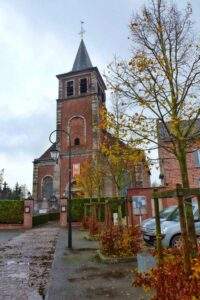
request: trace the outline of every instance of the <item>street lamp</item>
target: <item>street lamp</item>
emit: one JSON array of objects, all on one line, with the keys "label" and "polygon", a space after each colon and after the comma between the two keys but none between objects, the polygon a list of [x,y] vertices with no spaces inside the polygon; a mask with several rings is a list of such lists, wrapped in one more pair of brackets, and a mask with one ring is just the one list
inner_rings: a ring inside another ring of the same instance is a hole
[{"label": "street lamp", "polygon": [[71,214],[71,198],[72,191],[71,193],[72,179],[72,172],[71,153],[71,139],[70,132],[67,131],[63,129],[57,129],[50,133],[49,140],[52,144],[53,145],[50,152],[51,158],[56,161],[58,161],[59,156],[59,152],[57,146],[59,139],[55,142],[52,141],[52,136],[55,132],[56,133],[60,132],[65,134],[69,141],[69,157],[68,155],[69,160],[68,179],[68,187],[69,185],[68,192],[67,211],[68,232],[68,248],[71,249],[72,249],[72,233]]},{"label": "street lamp", "polygon": [[59,152],[57,148],[57,143],[53,143],[53,144],[50,151],[50,155],[53,160],[57,162],[59,157]]}]

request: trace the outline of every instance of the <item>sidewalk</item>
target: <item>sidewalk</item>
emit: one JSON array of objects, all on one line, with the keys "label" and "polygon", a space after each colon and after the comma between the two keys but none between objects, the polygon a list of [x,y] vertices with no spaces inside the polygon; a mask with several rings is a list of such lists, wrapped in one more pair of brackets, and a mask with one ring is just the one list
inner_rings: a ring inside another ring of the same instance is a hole
[{"label": "sidewalk", "polygon": [[98,246],[98,242],[92,241],[88,241],[84,239],[85,232],[73,228],[73,250],[67,250],[67,230],[63,229],[59,236],[51,272],[51,277],[48,290],[45,299],[50,300],[67,300],[104,299],[114,299],[118,300],[125,299],[132,299],[137,300],[142,299],[146,299],[142,290],[131,286],[132,282],[132,275],[131,271],[136,267],[136,263],[104,264],[98,261],[96,257],[96,250]]}]

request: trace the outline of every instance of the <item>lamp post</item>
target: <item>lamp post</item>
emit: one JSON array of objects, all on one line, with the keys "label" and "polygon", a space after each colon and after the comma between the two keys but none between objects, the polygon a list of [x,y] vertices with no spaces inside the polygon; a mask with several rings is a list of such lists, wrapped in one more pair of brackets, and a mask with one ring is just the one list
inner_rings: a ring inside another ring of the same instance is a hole
[{"label": "lamp post", "polygon": [[60,132],[65,134],[69,141],[69,157],[68,155],[69,160],[68,179],[68,194],[67,209],[67,213],[68,231],[68,248],[71,249],[72,249],[72,233],[71,214],[71,196],[72,190],[71,192],[72,178],[72,171],[71,152],[71,139],[70,132],[67,131],[63,129],[57,129],[50,133],[49,140],[54,146],[52,149],[50,154],[52,159],[53,159],[56,161],[58,160],[59,156],[59,152],[57,148],[57,143],[58,145],[59,140],[58,140],[55,142],[52,141],[52,136],[55,132],[56,133]]}]

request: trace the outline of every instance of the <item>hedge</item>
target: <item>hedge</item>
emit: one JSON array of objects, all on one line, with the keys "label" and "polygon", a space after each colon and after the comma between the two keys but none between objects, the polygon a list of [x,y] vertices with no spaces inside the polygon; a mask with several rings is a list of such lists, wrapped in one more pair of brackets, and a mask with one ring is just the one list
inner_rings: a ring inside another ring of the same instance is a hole
[{"label": "hedge", "polygon": [[33,218],[33,226],[36,226],[47,223],[47,222],[52,221],[59,220],[60,214],[59,212],[55,212],[55,213],[42,214],[38,215],[34,215]]},{"label": "hedge", "polygon": [[24,201],[22,200],[0,200],[0,223],[3,224],[22,224],[24,219]]},{"label": "hedge", "polygon": [[[72,198],[71,203],[71,211],[72,221],[82,221],[84,214],[84,204],[91,203],[97,203],[99,202],[104,204],[106,202],[110,203],[111,207],[112,213],[117,213],[118,205],[122,203],[122,215],[124,218],[125,214],[125,203],[124,198],[99,198],[101,199],[95,198]],[[33,216],[33,226],[37,226],[38,225],[47,223],[49,221],[58,220],[60,214],[58,213],[48,213],[50,214],[45,214],[37,215]],[[105,211],[104,206],[103,204],[101,207],[101,211],[100,213],[102,222],[104,219],[104,215]]]},{"label": "hedge", "polygon": [[[111,207],[112,213],[117,213],[119,203],[120,204],[122,205],[122,215],[124,218],[125,214],[125,198],[99,198],[101,199],[95,198],[73,198],[71,201],[71,211],[72,221],[81,221],[84,215],[84,204],[91,203],[97,203],[99,202],[104,204],[106,202],[110,203]],[[100,213],[102,221],[104,218],[104,214],[105,210],[104,205],[101,205],[101,209]]]}]

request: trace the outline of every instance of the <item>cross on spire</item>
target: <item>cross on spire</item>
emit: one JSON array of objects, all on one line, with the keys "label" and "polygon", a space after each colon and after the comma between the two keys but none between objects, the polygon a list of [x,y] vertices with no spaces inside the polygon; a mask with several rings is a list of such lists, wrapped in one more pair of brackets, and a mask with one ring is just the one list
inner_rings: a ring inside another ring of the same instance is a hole
[{"label": "cross on spire", "polygon": [[85,31],[83,27],[84,21],[81,21],[81,30],[79,34],[80,34],[81,38],[82,40],[83,38],[83,37],[86,31]]}]

